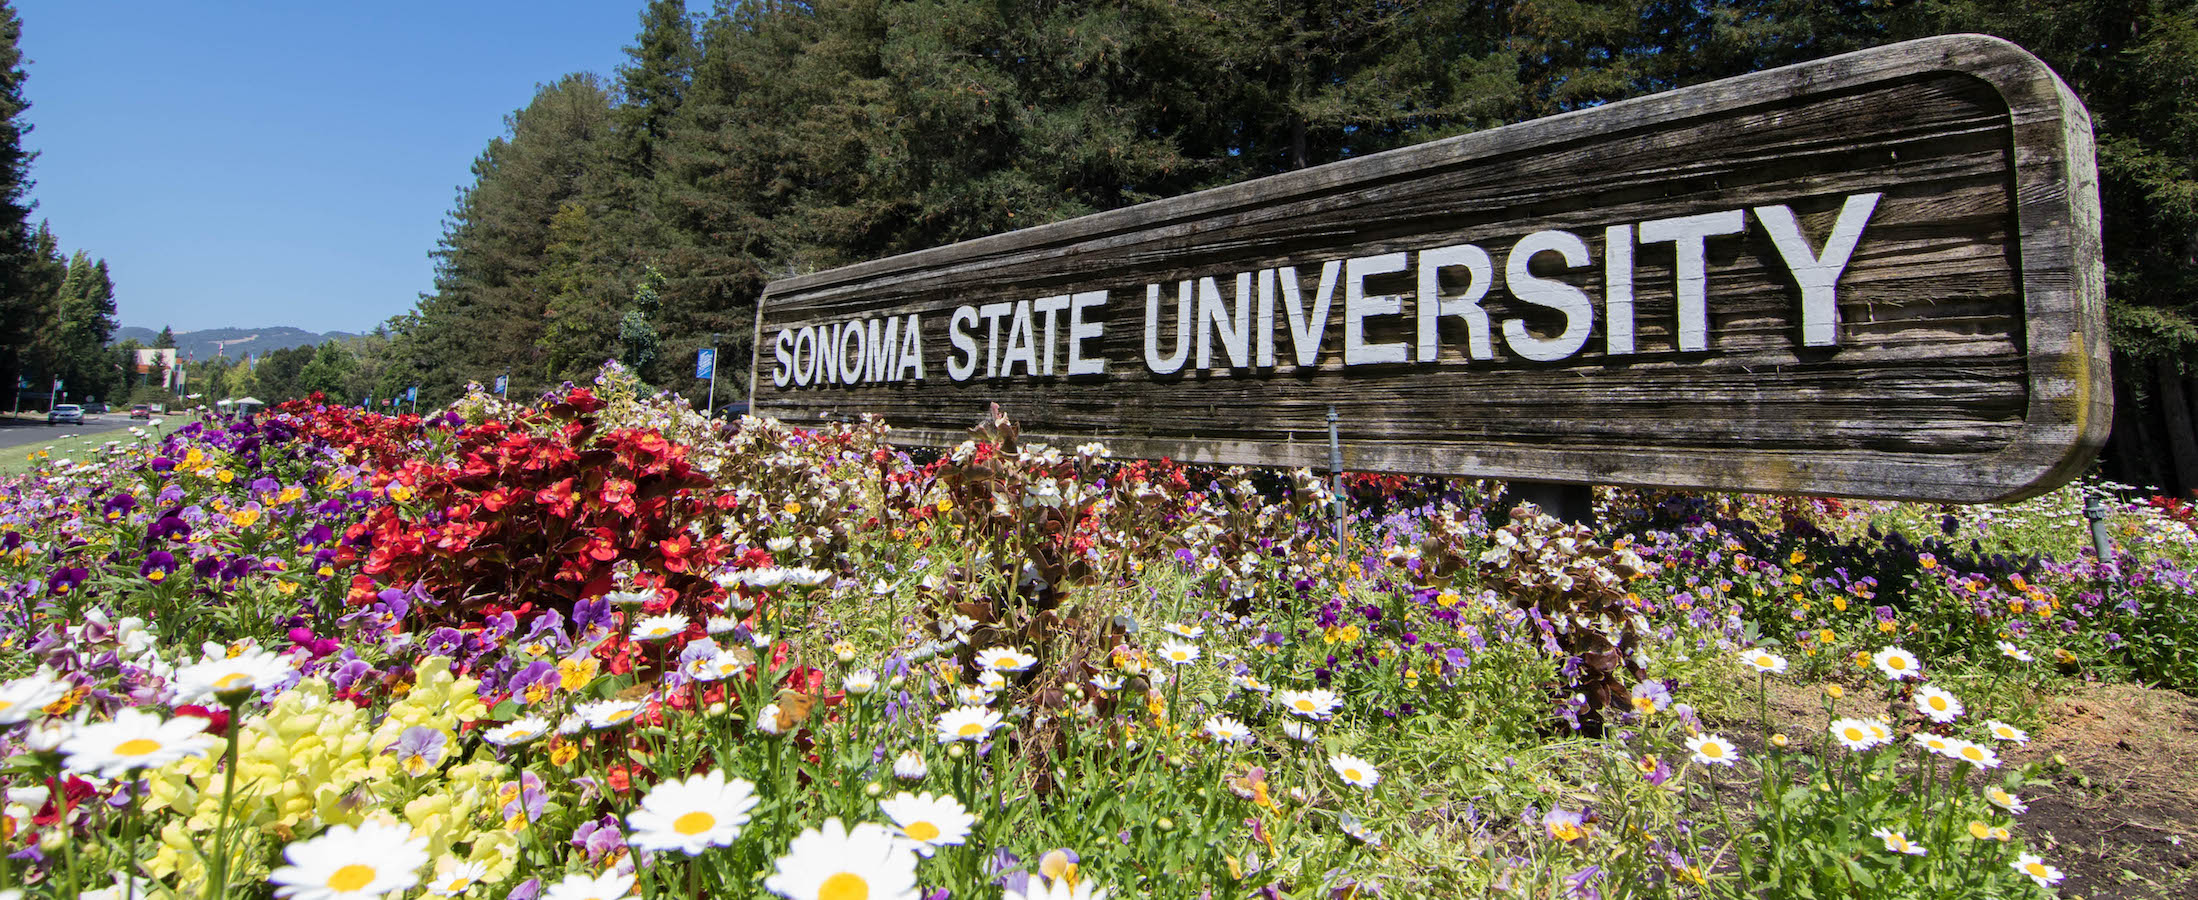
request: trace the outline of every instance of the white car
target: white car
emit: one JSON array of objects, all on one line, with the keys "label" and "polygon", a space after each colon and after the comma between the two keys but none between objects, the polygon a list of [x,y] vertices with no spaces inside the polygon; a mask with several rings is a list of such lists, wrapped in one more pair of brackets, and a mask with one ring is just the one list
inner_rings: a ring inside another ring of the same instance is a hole
[{"label": "white car", "polygon": [[48,413],[48,425],[69,424],[84,425],[84,413],[81,406],[73,404],[61,404],[53,407]]}]

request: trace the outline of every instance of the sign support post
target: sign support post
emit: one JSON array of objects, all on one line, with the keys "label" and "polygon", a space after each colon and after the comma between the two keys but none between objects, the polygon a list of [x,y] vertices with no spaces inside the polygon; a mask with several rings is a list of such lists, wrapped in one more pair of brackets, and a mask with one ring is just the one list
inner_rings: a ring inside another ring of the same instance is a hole
[{"label": "sign support post", "polygon": [[715,377],[715,365],[719,333],[712,332],[710,346],[700,351],[698,355],[696,377],[701,378],[707,377],[709,382],[705,411],[706,418],[714,418],[716,411],[714,401]]},{"label": "sign support post", "polygon": [[1340,559],[1343,555],[1346,530],[1346,507],[1342,466],[1342,458],[1338,428],[1339,418],[1333,405],[1327,408],[1326,419],[1328,426],[1330,447],[1329,466],[1331,471],[1332,503],[1335,525],[1336,553]]}]

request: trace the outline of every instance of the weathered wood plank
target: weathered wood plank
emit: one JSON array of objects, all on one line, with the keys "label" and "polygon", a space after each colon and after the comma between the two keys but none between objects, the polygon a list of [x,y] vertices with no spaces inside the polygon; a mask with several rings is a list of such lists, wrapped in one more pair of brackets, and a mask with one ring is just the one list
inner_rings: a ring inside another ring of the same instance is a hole
[{"label": "weathered wood plank", "polygon": [[[1865,51],[1077,219],[772,283],[759,309],[753,409],[800,424],[880,414],[910,443],[952,444],[994,402],[1036,439],[1105,440],[1122,455],[1289,465],[1324,463],[1326,409],[1339,408],[1352,468],[1563,481],[1971,501],[2025,497],[2066,481],[2094,454],[2110,421],[2095,176],[2088,116],[2064,84],[2027,52],[1991,37],[1947,36]],[[899,357],[910,315],[920,324],[921,379]],[[1811,313],[1804,278],[1829,279],[1833,313]],[[1854,231],[1851,255],[1810,268],[1843,228]],[[1659,240],[1701,215],[1711,236]],[[1105,361],[1103,374],[1069,372],[1070,353]],[[1296,334],[1311,329],[1319,346],[1301,366]],[[1287,273],[1295,273],[1302,324],[1292,323]],[[1179,333],[1177,311],[1187,281],[1192,319]],[[1445,299],[1464,314],[1420,317]],[[1487,321],[1470,323],[1469,293]]]}]

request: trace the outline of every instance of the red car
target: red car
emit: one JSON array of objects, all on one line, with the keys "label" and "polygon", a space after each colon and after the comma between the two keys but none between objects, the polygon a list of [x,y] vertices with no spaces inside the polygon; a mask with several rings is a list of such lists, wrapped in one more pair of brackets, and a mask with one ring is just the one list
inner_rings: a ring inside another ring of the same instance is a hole
[{"label": "red car", "polygon": [[149,404],[136,404],[131,409],[130,414],[130,418],[137,419],[149,419],[151,415],[151,408]]}]

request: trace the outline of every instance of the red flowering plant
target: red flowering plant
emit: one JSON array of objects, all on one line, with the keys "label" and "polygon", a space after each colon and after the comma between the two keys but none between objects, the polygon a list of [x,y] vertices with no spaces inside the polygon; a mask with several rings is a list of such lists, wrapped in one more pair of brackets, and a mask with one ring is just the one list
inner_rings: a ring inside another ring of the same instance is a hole
[{"label": "red flowering plant", "polygon": [[727,553],[723,540],[698,538],[691,527],[712,509],[709,478],[688,463],[689,448],[650,428],[600,429],[597,415],[604,403],[586,388],[577,388],[544,409],[457,430],[442,460],[409,456],[373,474],[373,484],[391,500],[345,533],[346,558],[362,558],[362,571],[387,586],[417,587],[441,601],[439,608],[418,613],[463,625],[497,614],[554,609],[568,616],[577,602],[602,596],[622,582],[653,595],[644,610],[697,612],[712,607],[724,590],[708,578]]}]

